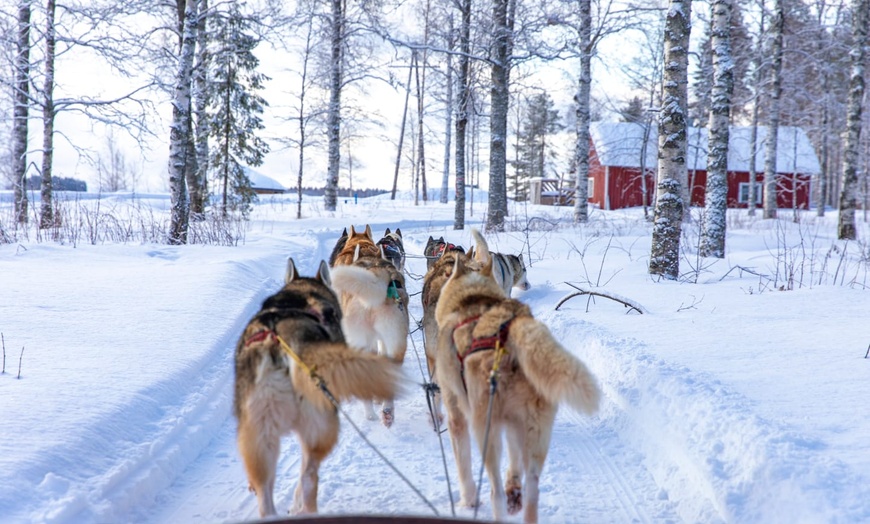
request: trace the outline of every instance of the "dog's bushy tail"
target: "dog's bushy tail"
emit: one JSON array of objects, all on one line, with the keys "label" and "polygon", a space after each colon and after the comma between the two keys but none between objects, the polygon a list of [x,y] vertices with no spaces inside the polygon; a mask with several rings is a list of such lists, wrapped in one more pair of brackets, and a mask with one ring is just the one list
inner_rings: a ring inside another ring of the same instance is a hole
[{"label": "dog's bushy tail", "polygon": [[377,274],[364,268],[356,266],[340,266],[333,269],[331,273],[332,288],[339,293],[345,293],[353,296],[360,300],[366,307],[374,307],[383,303],[386,297],[388,282],[384,282]]},{"label": "dog's bushy tail", "polygon": [[392,399],[406,392],[410,380],[402,373],[400,365],[385,357],[355,350],[342,343],[321,343],[308,348],[302,356],[308,370],[298,365],[294,365],[294,386],[313,402],[325,407],[329,402],[314,380],[307,373],[312,369],[322,380],[333,396],[340,401],[353,398],[376,401]]},{"label": "dog's bushy tail", "polygon": [[567,402],[573,409],[589,414],[594,413],[598,408],[600,397],[600,391],[594,377],[583,363],[559,344],[545,325],[530,317],[518,317],[511,325],[509,340],[513,345],[520,366],[529,381],[536,391],[552,403]]}]

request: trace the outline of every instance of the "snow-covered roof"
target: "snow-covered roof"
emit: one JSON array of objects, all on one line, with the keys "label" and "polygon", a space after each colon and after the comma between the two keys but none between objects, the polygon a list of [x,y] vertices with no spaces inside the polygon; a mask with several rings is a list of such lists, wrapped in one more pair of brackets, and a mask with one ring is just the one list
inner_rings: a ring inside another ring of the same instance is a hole
[{"label": "snow-covered roof", "polygon": [[254,189],[263,189],[281,191],[285,191],[288,189],[272,178],[252,169],[249,167],[244,167],[245,174],[246,174],[251,182],[251,187]]},{"label": "snow-covered roof", "polygon": [[[640,167],[640,154],[643,141],[644,128],[641,124],[618,122],[592,122],[590,126],[591,135],[600,164],[607,166]],[[777,173],[801,173],[813,175],[820,173],[820,165],[814,149],[803,129],[798,127],[781,126],[778,133],[777,152]],[[751,127],[731,126],[729,144],[728,171],[749,171]],[[688,133],[687,165],[689,169],[706,170],[708,140],[707,129],[690,127]],[[648,135],[645,165],[652,170],[657,166],[657,127],[652,125]],[[756,172],[764,172],[764,142],[767,135],[767,127],[758,126]]]}]

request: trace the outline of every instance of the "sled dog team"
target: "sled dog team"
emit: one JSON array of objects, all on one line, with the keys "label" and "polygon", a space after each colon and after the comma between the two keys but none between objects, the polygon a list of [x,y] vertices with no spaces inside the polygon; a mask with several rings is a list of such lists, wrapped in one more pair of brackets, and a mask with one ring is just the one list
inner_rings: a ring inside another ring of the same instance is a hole
[{"label": "sled dog team", "polygon": [[[251,490],[256,493],[260,516],[276,515],[273,495],[281,436],[295,432],[301,449],[300,473],[290,512],[316,513],[319,467],[339,439],[339,402],[354,398],[363,401],[367,418],[392,426],[396,416],[393,399],[408,390],[409,381],[401,372],[409,333],[409,299],[404,275],[405,253],[400,230],[387,231],[377,243],[368,224],[363,232],[345,228],[327,262],[322,262],[313,278],[299,275],[292,257],[288,261],[283,288],[265,300],[240,337],[236,348],[234,410],[238,423],[238,443]],[[524,522],[537,522],[539,484],[557,408],[561,402],[589,415],[597,409],[600,394],[595,380],[583,363],[566,350],[522,302],[510,298],[510,288],[529,289],[523,257],[490,252],[483,236],[473,228],[474,246],[468,250],[432,236],[423,250],[428,262],[422,292],[424,346],[429,372],[441,393],[435,398],[435,424],[443,422],[443,402],[459,478],[460,504],[473,507],[479,498],[472,473],[471,433],[482,453],[488,420],[490,427],[483,463],[490,481],[493,518],[499,521],[524,509]],[[501,475],[502,435],[507,448],[508,466],[504,480]],[[495,377],[495,393],[491,395],[491,377]]]}]

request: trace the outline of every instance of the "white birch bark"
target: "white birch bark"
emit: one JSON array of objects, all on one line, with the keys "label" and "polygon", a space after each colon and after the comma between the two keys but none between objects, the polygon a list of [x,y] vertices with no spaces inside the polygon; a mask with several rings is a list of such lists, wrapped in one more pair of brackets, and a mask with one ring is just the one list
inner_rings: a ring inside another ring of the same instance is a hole
[{"label": "white birch bark", "polygon": [[340,159],[341,98],[343,70],[344,20],[344,5],[343,0],[332,0],[330,39],[331,47],[331,63],[329,88],[330,92],[327,119],[328,157],[327,177],[324,198],[324,206],[327,211],[335,211],[337,206],[337,192],[339,179]]},{"label": "white birch bark", "polygon": [[169,182],[171,202],[168,242],[172,244],[183,244],[187,242],[187,236],[189,217],[189,204],[185,176],[185,163],[187,154],[190,128],[191,91],[192,75],[196,38],[197,0],[186,0],[184,13],[181,50],[178,63],[173,101],[172,121],[170,127]]},{"label": "white birch bark", "polygon": [[208,147],[208,117],[206,111],[206,99],[208,63],[208,34],[206,26],[209,6],[207,0],[199,0],[199,20],[197,27],[196,59],[193,74],[194,95],[193,99],[194,123],[194,149],[196,170],[191,179],[192,183],[190,188],[191,212],[200,217],[204,214],[208,191],[209,152]]},{"label": "white birch bark", "polygon": [[777,153],[780,112],[780,101],[782,90],[782,70],[784,26],[784,9],[783,0],[776,0],[776,4],[773,21],[771,26],[773,37],[771,53],[773,62],[771,70],[769,97],[767,134],[765,142],[765,148],[763,218],[767,219],[776,218],[777,214]]},{"label": "white birch bark", "polygon": [[864,80],[866,52],[865,48],[868,42],[868,23],[870,23],[870,0],[853,0],[852,22],[853,42],[850,52],[851,66],[847,112],[846,134],[843,155],[843,167],[841,189],[839,203],[838,238],[842,240],[855,240],[857,236],[855,218],[858,194],[858,170],[860,139],[862,128],[862,105],[865,87]]},{"label": "white birch bark", "polygon": [[712,52],[713,82],[710,107],[705,210],[700,251],[701,256],[724,258],[726,239],[727,182],[727,162],[729,146],[729,134],[731,99],[734,85],[733,78],[733,65],[731,49],[731,34],[732,0],[715,0],[712,5],[713,24],[712,35]]},{"label": "white birch bark", "polygon": [[17,38],[16,51],[13,118],[12,145],[14,214],[16,224],[26,224],[28,220],[28,199],[26,189],[26,181],[28,130],[30,67],[30,56],[31,0],[20,0],[18,6]]},{"label": "white birch bark", "polygon": [[577,45],[580,52],[580,70],[575,97],[576,111],[576,142],[574,150],[574,164],[576,168],[575,195],[573,217],[574,223],[584,223],[588,221],[588,185],[590,142],[590,109],[592,45],[591,38],[591,0],[578,0],[579,17],[578,40]]},{"label": "white birch bark", "polygon": [[687,136],[686,105],[688,51],[690,32],[691,0],[670,0],[666,21],[662,99],[662,108],[659,115],[657,193],[652,239],[649,273],[676,281],[679,275],[680,238],[684,207],[680,182],[687,177],[686,164]]},{"label": "white birch bark", "polygon": [[466,195],[465,191],[466,177],[466,152],[468,117],[470,70],[470,38],[471,16],[471,0],[461,0],[459,6],[461,18],[460,33],[460,53],[459,76],[457,83],[456,139],[455,154],[456,171],[455,182],[456,191],[455,200],[454,230],[464,230],[465,216],[465,205]]},{"label": "white birch bark", "polygon": [[39,224],[40,228],[48,228],[55,225],[55,221],[52,204],[53,188],[52,177],[53,155],[53,141],[55,112],[53,95],[55,80],[55,47],[56,41],[55,18],[56,5],[54,0],[47,0],[46,7],[45,62],[45,75],[43,91],[43,146],[40,219]]}]

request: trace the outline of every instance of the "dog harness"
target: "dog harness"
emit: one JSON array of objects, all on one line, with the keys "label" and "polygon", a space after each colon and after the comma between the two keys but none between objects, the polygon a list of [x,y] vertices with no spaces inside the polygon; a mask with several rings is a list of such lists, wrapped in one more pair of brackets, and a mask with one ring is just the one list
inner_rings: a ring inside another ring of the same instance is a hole
[{"label": "dog harness", "polygon": [[[463,352],[457,351],[457,355],[460,365],[460,374],[464,387],[467,392],[467,387],[464,372],[464,363],[468,356],[474,353],[481,351],[494,350],[498,353],[503,353],[509,332],[510,325],[516,316],[513,316],[502,323],[496,333],[489,336],[472,338],[471,345]],[[454,332],[459,328],[478,321],[482,315],[476,315],[465,319],[456,325],[453,330]],[[497,371],[501,354],[497,354],[496,359],[493,364],[493,370]]]},{"label": "dog harness", "polygon": [[388,258],[401,258],[403,255],[397,243],[393,239],[386,237],[377,242],[377,244],[383,247],[385,254]]}]

